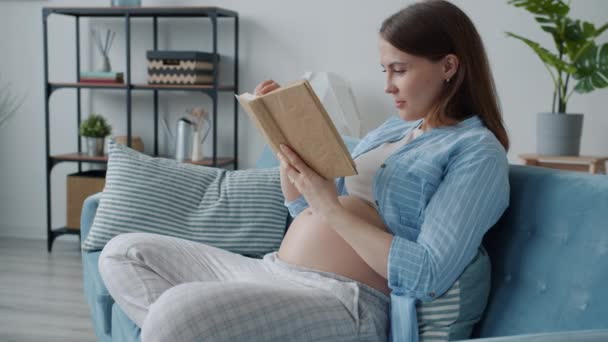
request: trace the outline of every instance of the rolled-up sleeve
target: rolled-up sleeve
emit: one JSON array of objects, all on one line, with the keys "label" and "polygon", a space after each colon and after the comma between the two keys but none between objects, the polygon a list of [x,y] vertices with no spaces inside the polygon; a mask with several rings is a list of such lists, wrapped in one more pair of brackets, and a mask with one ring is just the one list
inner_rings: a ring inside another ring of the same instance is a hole
[{"label": "rolled-up sleeve", "polygon": [[420,232],[416,242],[394,235],[389,251],[388,266],[388,278],[389,286],[395,293],[418,298],[425,301],[432,300],[447,291],[475,255],[484,235],[499,219],[507,207],[509,200],[508,161],[503,150],[480,146],[474,152],[462,153],[451,160],[444,178],[431,198],[426,208]]},{"label": "rolled-up sleeve", "polygon": [[[301,212],[306,209],[309,205],[304,196],[301,195],[295,199],[291,201],[284,201],[284,204],[287,208],[292,218],[294,218]],[[347,193],[344,184],[344,176],[339,178],[335,179],[334,183],[336,187],[336,189],[338,196],[343,195]]]},{"label": "rolled-up sleeve", "polygon": [[287,208],[292,218],[294,218],[302,211],[308,207],[308,203],[302,195],[291,201],[285,201],[284,204]]}]

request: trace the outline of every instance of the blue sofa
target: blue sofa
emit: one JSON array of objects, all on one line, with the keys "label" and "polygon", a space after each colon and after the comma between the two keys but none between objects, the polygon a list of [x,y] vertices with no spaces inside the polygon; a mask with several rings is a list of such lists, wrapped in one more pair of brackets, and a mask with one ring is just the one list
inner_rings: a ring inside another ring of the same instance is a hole
[{"label": "blue sofa", "polygon": [[[510,171],[511,197],[510,206],[497,224],[487,235],[484,243],[492,259],[492,287],[486,312],[477,326],[473,336],[481,341],[608,341],[608,176],[559,171],[527,166],[512,165]],[[90,309],[98,341],[139,341],[140,330],[114,302],[106,289],[98,271],[99,251],[82,253],[85,295]],[[81,237],[83,242],[90,229],[101,194],[96,194],[85,200],[81,220]],[[273,167],[278,165],[272,153],[266,148],[255,167]],[[351,149],[355,142],[346,141]]]}]

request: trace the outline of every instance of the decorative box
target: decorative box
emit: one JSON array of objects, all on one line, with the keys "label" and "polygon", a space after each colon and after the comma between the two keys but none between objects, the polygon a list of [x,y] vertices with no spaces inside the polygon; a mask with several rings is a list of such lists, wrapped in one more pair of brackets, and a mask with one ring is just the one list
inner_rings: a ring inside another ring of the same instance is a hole
[{"label": "decorative box", "polygon": [[[131,143],[131,148],[142,153],[144,152],[144,145],[142,140],[141,137],[137,136],[132,136]],[[127,145],[127,136],[115,136],[114,138],[116,142],[116,143],[120,144]]]},{"label": "decorative box", "polygon": [[148,84],[180,84],[184,85],[205,84],[213,84],[214,60],[216,56],[219,63],[219,54],[195,51],[175,51],[149,50],[146,55],[148,62]]},{"label": "decorative box", "polygon": [[88,196],[102,191],[105,185],[105,170],[92,170],[79,173],[69,174],[67,177],[67,220],[66,227],[72,229],[80,229],[80,221],[83,202]]}]

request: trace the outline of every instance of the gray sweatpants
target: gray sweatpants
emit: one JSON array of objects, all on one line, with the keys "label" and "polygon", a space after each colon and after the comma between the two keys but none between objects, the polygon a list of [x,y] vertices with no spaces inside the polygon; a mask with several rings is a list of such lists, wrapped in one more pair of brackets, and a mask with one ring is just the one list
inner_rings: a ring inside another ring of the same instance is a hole
[{"label": "gray sweatpants", "polygon": [[342,276],[291,265],[279,259],[276,252],[265,255],[263,259],[250,258],[201,243],[160,235],[144,233],[130,233],[116,236],[104,247],[99,260],[99,270],[110,294],[127,315],[141,328],[141,341],[386,341],[389,327],[390,298],[379,291],[364,284]]}]

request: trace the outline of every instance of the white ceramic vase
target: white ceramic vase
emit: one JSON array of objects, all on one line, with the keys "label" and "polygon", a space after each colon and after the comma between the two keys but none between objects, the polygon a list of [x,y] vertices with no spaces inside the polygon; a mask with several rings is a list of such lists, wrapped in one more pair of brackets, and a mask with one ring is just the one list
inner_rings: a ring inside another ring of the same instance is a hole
[{"label": "white ceramic vase", "polygon": [[200,130],[196,130],[193,132],[192,139],[192,145],[191,160],[194,162],[202,160],[201,147],[202,143]]}]

